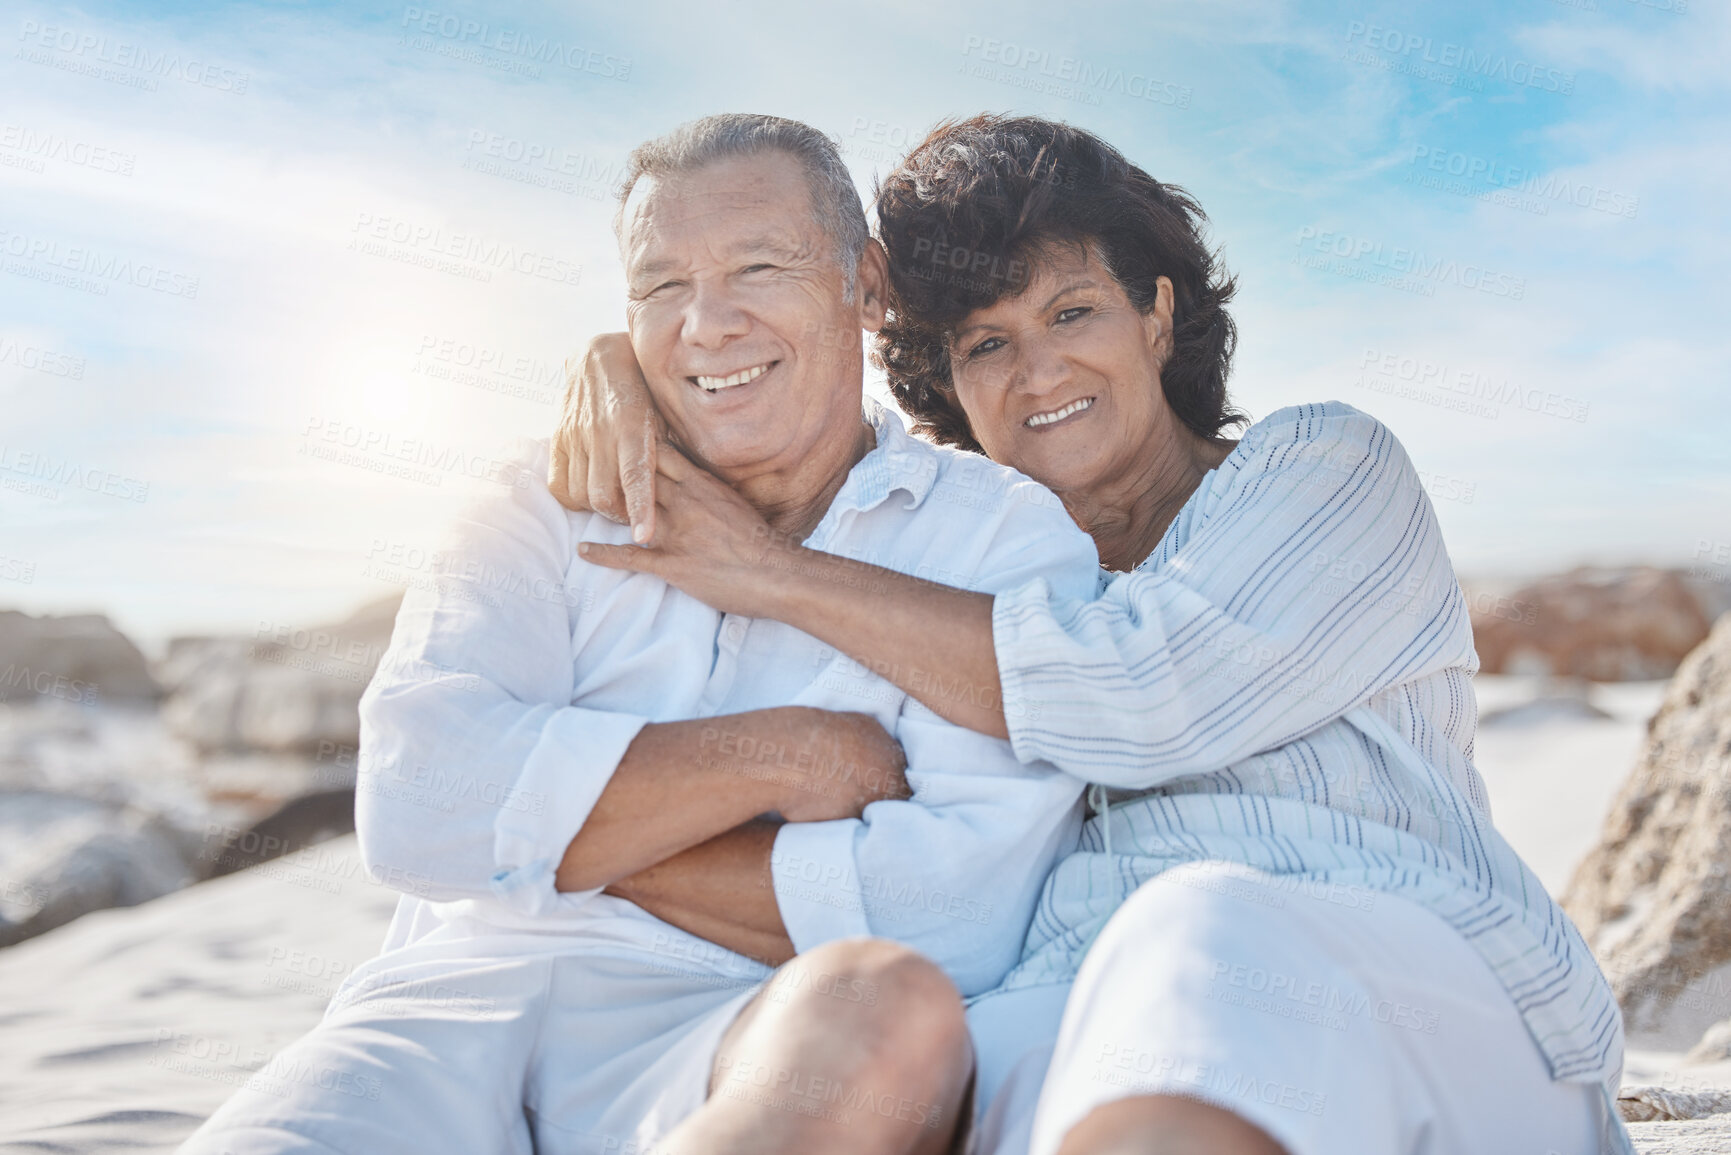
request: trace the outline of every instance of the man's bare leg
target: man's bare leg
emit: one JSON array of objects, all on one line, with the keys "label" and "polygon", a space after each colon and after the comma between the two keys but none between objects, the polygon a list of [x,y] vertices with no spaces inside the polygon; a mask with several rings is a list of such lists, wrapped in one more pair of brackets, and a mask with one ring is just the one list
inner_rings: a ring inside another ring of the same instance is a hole
[{"label": "man's bare leg", "polygon": [[804,953],[783,966],[734,1023],[718,1048],[707,1103],[665,1138],[656,1150],[671,1155],[807,1155],[940,1155],[950,1149],[972,1074],[972,1050],[958,991],[937,966],[910,949],[885,939],[853,939],[834,942]]},{"label": "man's bare leg", "polygon": [[1058,1155],[1284,1155],[1283,1148],[1260,1129],[1232,1112],[1197,1100],[1171,1095],[1145,1095],[1116,1100],[1097,1107],[1066,1134]]}]

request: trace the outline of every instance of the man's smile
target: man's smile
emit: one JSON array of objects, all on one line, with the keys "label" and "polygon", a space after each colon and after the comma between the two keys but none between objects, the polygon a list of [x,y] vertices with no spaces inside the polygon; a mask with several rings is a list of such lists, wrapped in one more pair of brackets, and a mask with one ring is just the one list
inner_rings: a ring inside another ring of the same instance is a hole
[{"label": "man's smile", "polygon": [[771,361],[747,368],[725,375],[698,375],[687,378],[699,387],[711,393],[751,383],[777,365],[780,361]]}]

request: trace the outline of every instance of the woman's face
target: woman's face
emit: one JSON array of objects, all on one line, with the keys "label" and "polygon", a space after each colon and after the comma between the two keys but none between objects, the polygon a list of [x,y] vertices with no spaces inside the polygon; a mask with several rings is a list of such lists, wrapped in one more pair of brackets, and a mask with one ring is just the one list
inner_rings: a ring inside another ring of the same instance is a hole
[{"label": "woman's face", "polygon": [[1155,309],[1143,316],[1088,245],[1053,246],[1037,259],[1026,291],[969,314],[958,327],[950,348],[953,386],[976,440],[993,460],[1010,465],[1061,494],[1087,495],[1130,481],[1166,454],[1158,452],[1162,439],[1177,437],[1183,427],[1165,402],[1159,374],[1171,347],[1171,284],[1162,277]]}]

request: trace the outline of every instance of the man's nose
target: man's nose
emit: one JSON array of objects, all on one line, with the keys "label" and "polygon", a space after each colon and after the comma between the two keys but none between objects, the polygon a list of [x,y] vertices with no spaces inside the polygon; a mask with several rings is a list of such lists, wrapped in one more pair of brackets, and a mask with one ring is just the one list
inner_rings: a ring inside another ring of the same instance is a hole
[{"label": "man's nose", "polygon": [[685,310],[680,340],[689,345],[709,349],[718,348],[731,338],[743,335],[750,327],[750,317],[731,299],[724,286],[700,283],[695,288]]}]

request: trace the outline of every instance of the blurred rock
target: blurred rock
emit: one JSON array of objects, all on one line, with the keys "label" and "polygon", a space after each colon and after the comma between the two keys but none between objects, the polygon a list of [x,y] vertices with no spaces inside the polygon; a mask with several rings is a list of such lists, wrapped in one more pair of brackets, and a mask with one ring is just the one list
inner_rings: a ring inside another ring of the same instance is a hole
[{"label": "blurred rock", "polygon": [[250,828],[211,845],[212,854],[207,876],[217,878],[355,831],[354,793],[351,789],[319,792],[296,798],[271,815]]},{"label": "blurred rock", "polygon": [[1662,678],[1674,673],[1683,657],[1707,636],[1711,621],[1699,597],[1680,573],[1649,567],[1621,569],[1579,569],[1530,584],[1504,596],[1469,592],[1475,641],[1483,672],[1497,674],[1543,674],[1609,682]]},{"label": "blurred rock", "polygon": [[1687,1056],[1687,1060],[1692,1063],[1713,1063],[1731,1060],[1731,1017],[1717,1023],[1708,1029]]},{"label": "blurred rock", "polygon": [[1534,727],[1556,722],[1611,719],[1612,715],[1592,701],[1592,684],[1582,679],[1544,679],[1527,700],[1511,705],[1486,710],[1479,718],[1480,727]]},{"label": "blurred rock", "polygon": [[351,746],[358,741],[358,702],[389,642],[399,596],[369,604],[340,623],[308,629],[288,628],[263,622],[252,638],[181,638],[173,641],[158,674],[170,693],[162,713],[171,730],[204,753],[252,751],[317,753],[339,745]]},{"label": "blurred rock", "polygon": [[135,810],[116,809],[88,799],[44,793],[0,793],[0,947],[40,934],[97,909],[135,905],[182,888],[195,877],[184,856],[183,839],[158,819]]},{"label": "blurred rock", "polygon": [[1683,579],[1711,621],[1731,611],[1731,565],[1715,565],[1698,563],[1682,573]]},{"label": "blurred rock", "polygon": [[105,702],[149,702],[158,697],[160,691],[140,650],[102,615],[93,614],[37,617],[16,611],[0,610],[0,702],[22,703],[50,697],[90,707]]},{"label": "blurred rock", "polygon": [[1563,901],[1612,982],[1631,1032],[1663,1035],[1668,1046],[1689,1047],[1709,1025],[1731,1015],[1731,615],[1681,665],[1658,712],[1649,722],[1646,746],[1607,816],[1599,843],[1574,874]]},{"label": "blurred rock", "polygon": [[38,618],[0,611],[0,947],[41,933],[93,911],[143,902],[198,881],[352,830],[359,698],[387,647],[399,596],[367,605],[342,622],[307,630],[262,623],[253,637],[179,639],[153,673],[136,647],[101,617]]}]

